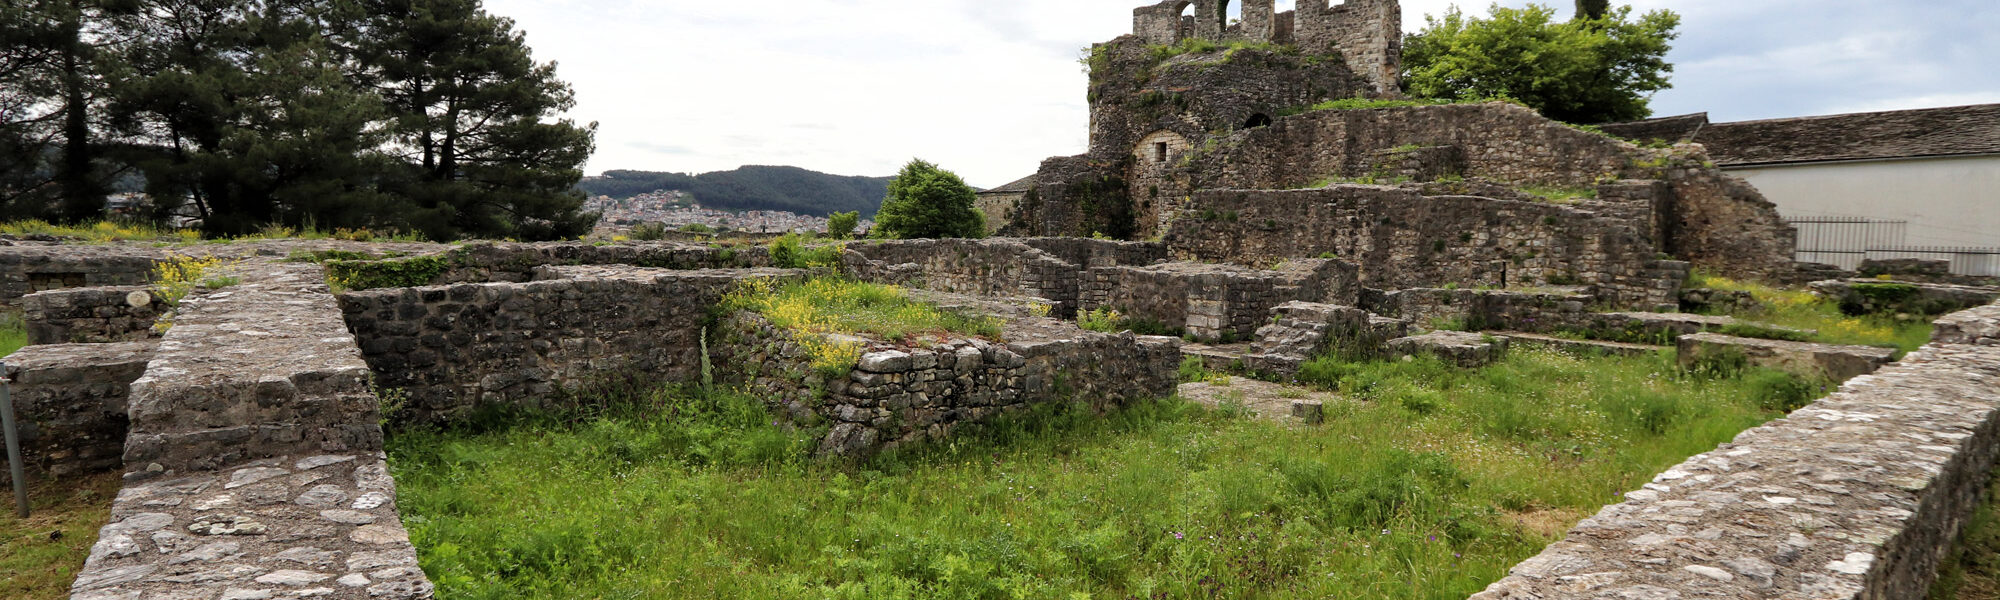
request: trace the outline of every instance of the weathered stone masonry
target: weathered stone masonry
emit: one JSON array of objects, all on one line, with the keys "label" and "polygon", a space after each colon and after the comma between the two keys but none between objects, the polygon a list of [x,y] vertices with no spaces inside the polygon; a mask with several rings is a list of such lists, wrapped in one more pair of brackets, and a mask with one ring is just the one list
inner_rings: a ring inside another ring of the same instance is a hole
[{"label": "weathered stone masonry", "polygon": [[135,341],[158,337],[153,325],[171,308],[147,286],[125,286],[55,290],[35,293],[22,298],[23,316],[31,344],[97,343]]},{"label": "weathered stone masonry", "polygon": [[[144,374],[154,348],[150,342],[116,343],[44,345],[29,346],[6,357],[7,376],[10,380],[28,473],[56,477],[113,470],[121,466],[128,426],[127,405],[130,384]],[[0,472],[0,483],[11,478]]]},{"label": "weathered stone masonry", "polygon": [[484,407],[532,408],[562,389],[622,371],[639,372],[662,381],[694,381],[699,377],[701,333],[723,296],[743,280],[794,277],[800,272],[771,270],[717,271],[672,271],[639,268],[581,266],[544,268],[542,281],[459,285],[362,291],[340,295],[341,309],[383,387],[407,393],[411,415],[421,422],[441,423],[463,418]]},{"label": "weathered stone masonry", "polygon": [[1735,598],[1892,599],[1921,598],[1931,586],[1937,567],[1978,501],[2000,450],[2000,304],[1955,314],[1940,321],[1933,344],[1874,374],[1853,379],[1833,395],[1786,418],[1743,433],[1735,441],[1674,467],[1572,530],[1569,537],[1522,564],[1474,599]]}]

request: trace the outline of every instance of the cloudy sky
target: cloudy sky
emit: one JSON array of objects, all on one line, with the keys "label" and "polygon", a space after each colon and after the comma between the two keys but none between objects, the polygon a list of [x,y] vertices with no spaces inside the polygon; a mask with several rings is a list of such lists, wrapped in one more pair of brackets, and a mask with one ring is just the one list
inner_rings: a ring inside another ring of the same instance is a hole
[{"label": "cloudy sky", "polygon": [[[992,187],[1032,173],[1045,157],[1081,153],[1086,145],[1085,76],[1076,58],[1087,45],[1130,32],[1132,9],[1151,0],[486,0],[489,11],[516,19],[540,61],[553,60],[579,93],[572,119],[601,122],[597,153],[588,168],[592,174],[609,169],[703,172],[753,164],[793,165],[845,175],[888,175],[913,156],[956,170],[975,186]],[[1674,89],[1657,94],[1652,105],[1659,116],[1706,111],[1719,121],[1999,102],[2000,2],[1974,0],[1631,0],[1639,10],[1668,8],[1684,15],[1683,34],[1670,58],[1677,66]],[[1454,2],[1447,0],[1404,0],[1405,30],[1414,31]],[[1458,4],[1483,14],[1486,1]],[[1567,15],[1569,1],[1555,3]]]}]

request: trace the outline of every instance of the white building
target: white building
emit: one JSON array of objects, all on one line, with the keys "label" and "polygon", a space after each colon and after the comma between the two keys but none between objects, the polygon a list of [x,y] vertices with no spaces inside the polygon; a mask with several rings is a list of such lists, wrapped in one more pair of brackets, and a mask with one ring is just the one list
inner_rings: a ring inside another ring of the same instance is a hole
[{"label": "white building", "polygon": [[1606,131],[1625,137],[1702,143],[1721,167],[1751,182],[1800,228],[1800,260],[1855,268],[1863,258],[1918,258],[1952,260],[1955,273],[1974,275],[2000,275],[2000,104],[1709,124],[1705,113],[1607,126]]}]

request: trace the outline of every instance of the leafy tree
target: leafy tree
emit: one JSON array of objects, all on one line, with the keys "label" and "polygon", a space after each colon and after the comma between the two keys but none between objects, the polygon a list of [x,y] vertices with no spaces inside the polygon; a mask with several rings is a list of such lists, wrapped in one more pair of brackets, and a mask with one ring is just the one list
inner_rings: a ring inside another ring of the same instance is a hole
[{"label": "leafy tree", "polygon": [[829,218],[827,232],[832,238],[843,239],[851,236],[858,227],[860,218],[859,212],[850,211],[832,214]]},{"label": "leafy tree", "polygon": [[1674,67],[1665,60],[1681,18],[1671,11],[1657,10],[1633,19],[1630,5],[1609,11],[1603,18],[1580,18],[1566,22],[1554,21],[1554,9],[1540,4],[1516,10],[1495,4],[1490,18],[1467,17],[1455,5],[1440,18],[1427,16],[1426,28],[1404,40],[1404,80],[1407,93],[1424,98],[1461,99],[1504,97],[1518,100],[1551,118],[1573,123],[1597,123],[1641,119],[1652,115],[1648,105],[1651,93],[1671,87],[1668,78]]},{"label": "leafy tree", "polygon": [[877,216],[877,236],[898,239],[933,238],[979,238],[985,235],[984,216],[975,208],[976,192],[957,175],[919,158],[907,164],[888,185],[888,193]]},{"label": "leafy tree", "polygon": [[534,63],[524,37],[509,19],[487,14],[479,0],[351,0],[360,3],[364,17],[353,45],[364,70],[360,78],[386,101],[395,145],[408,168],[393,190],[409,198],[412,224],[434,238],[448,239],[470,234],[539,239],[574,237],[589,231],[598,216],[580,211],[585,197],[574,188],[582,176],[581,167],[594,149],[595,123],[585,126],[554,118],[574,105],[573,90],[555,76],[555,65]]},{"label": "leafy tree", "polygon": [[1576,18],[1586,20],[1602,20],[1608,16],[1610,9],[1610,0],[1576,0]]}]

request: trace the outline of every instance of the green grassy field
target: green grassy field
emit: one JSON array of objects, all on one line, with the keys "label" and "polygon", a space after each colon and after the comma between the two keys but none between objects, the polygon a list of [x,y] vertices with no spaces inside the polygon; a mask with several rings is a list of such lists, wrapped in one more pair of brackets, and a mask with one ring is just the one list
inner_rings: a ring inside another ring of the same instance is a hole
[{"label": "green grassy field", "polygon": [[1100,417],[1078,409],[1052,410],[918,451],[853,465],[805,459],[810,442],[785,433],[750,399],[662,391],[607,418],[535,420],[509,429],[481,432],[404,432],[390,441],[405,519],[442,598],[1415,598],[1460,600],[1501,576],[1580,519],[1671,466],[1816,395],[1820,388],[1768,371],[1692,376],[1661,357],[1580,359],[1548,352],[1518,352],[1498,366],[1466,372],[1432,361],[1315,365],[1312,379],[1358,400],[1330,407],[1326,424],[1307,428],[1247,419],[1174,401],[1147,404]]},{"label": "green grassy field", "polygon": [[11,491],[5,493],[4,510],[0,510],[0,597],[12,600],[59,600],[69,598],[70,587],[97,538],[97,531],[108,521],[111,504],[122,482],[120,474],[113,472],[57,481],[37,482],[30,490],[32,514],[26,521],[14,517]]},{"label": "green grassy field", "polygon": [[1698,273],[1687,287],[1749,292],[1767,306],[1765,310],[1730,314],[1742,319],[1817,332],[1810,341],[1835,344],[1894,347],[1904,352],[1913,351],[1928,343],[1933,333],[1932,319],[1913,316],[1899,320],[1895,315],[1850,316],[1843,314],[1835,303],[1820,298],[1808,291],[1782,289]]}]

